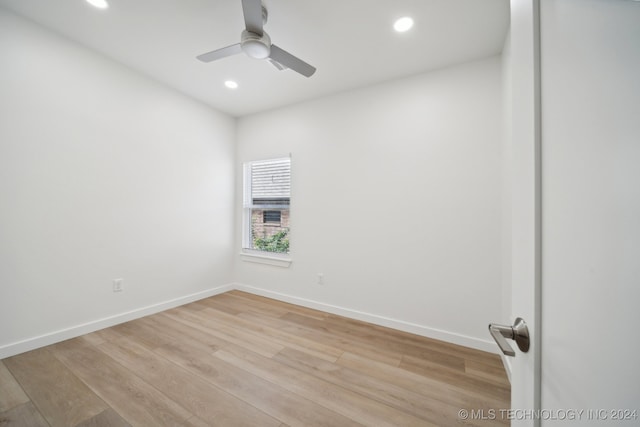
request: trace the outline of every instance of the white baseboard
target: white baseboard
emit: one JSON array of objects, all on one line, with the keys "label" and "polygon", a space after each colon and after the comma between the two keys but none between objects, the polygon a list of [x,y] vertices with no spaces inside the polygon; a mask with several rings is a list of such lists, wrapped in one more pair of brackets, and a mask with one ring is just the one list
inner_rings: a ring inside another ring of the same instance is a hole
[{"label": "white baseboard", "polygon": [[214,288],[170,300],[100,319],[65,329],[53,332],[6,345],[0,347],[0,360],[8,357],[38,348],[49,345],[109,327],[169,309],[205,298],[229,291],[235,288],[231,283]]},{"label": "white baseboard", "polygon": [[386,317],[306,299],[267,290],[247,285],[237,283],[233,285],[235,289],[262,296],[342,316],[406,332],[463,346],[492,353],[497,353],[495,343],[490,340],[484,340],[455,333]]},{"label": "white baseboard", "polygon": [[[69,328],[53,332],[6,345],[0,347],[0,360],[4,358],[49,345],[152,314],[212,296],[236,289],[250,293],[314,309],[395,329],[438,340],[493,353],[497,353],[495,343],[488,340],[483,340],[451,332],[373,314],[298,297],[238,283],[219,286],[215,288],[170,300],[89,322]],[[512,370],[509,362],[503,359],[509,378]]]}]

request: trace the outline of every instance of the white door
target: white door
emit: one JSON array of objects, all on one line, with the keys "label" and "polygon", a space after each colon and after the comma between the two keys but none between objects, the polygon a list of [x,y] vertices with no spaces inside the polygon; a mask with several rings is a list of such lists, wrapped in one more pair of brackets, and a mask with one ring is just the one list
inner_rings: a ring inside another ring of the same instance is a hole
[{"label": "white door", "polygon": [[[570,415],[575,423],[587,423],[591,425],[640,425],[640,308],[640,2],[629,0],[541,0],[540,13],[541,32],[542,166],[542,366],[541,408],[551,411],[543,416],[558,418],[562,410],[584,411]],[[573,423],[558,419],[555,423],[565,425]],[[555,424],[543,418],[542,425]]]},{"label": "white door", "polygon": [[640,2],[629,0],[540,0],[539,10],[537,0],[512,0],[511,46],[513,182],[512,275],[512,314],[528,321],[533,346],[528,353],[517,352],[512,362],[512,425],[584,424],[599,425],[640,425],[640,335],[635,329],[640,323],[640,115]]},{"label": "white door", "polygon": [[519,316],[527,323],[531,339],[529,352],[523,353],[511,342],[517,355],[510,359],[512,373],[512,392],[511,407],[513,412],[508,415],[514,425],[537,425],[525,411],[532,411],[540,408],[540,314],[540,163],[539,54],[538,2],[534,0],[511,0],[511,40],[509,63],[511,79],[511,138],[512,164],[511,168],[512,190],[512,258],[511,323]]}]

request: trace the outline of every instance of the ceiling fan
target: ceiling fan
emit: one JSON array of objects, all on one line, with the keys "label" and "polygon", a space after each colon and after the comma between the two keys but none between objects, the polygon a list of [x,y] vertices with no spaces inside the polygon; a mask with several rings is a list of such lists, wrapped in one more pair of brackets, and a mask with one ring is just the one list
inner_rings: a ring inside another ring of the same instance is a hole
[{"label": "ceiling fan", "polygon": [[309,77],[315,73],[316,68],[289,53],[272,43],[268,34],[264,31],[263,26],[267,22],[268,14],[267,9],[262,5],[261,0],[242,0],[243,11],[246,29],[241,34],[241,42],[236,44],[219,49],[197,56],[197,59],[204,62],[211,62],[229,56],[244,52],[247,56],[257,59],[266,59],[280,70],[290,69],[303,75]]}]

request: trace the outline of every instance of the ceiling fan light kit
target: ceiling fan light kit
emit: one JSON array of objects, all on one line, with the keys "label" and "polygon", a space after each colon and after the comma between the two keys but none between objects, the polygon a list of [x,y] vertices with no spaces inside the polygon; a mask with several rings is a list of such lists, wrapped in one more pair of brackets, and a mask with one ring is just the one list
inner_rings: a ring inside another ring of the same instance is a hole
[{"label": "ceiling fan light kit", "polygon": [[261,36],[251,32],[244,30],[241,36],[241,49],[248,56],[255,59],[264,59],[268,58],[271,52],[271,40],[266,32]]},{"label": "ceiling fan light kit", "polygon": [[271,43],[269,35],[264,31],[263,26],[267,23],[268,13],[266,9],[262,4],[260,0],[242,0],[243,12],[246,28],[241,34],[241,42],[200,55],[196,58],[203,62],[210,62],[243,52],[248,56],[255,59],[266,59],[279,70],[283,70],[290,69],[308,78],[315,73],[316,68],[277,46]]}]

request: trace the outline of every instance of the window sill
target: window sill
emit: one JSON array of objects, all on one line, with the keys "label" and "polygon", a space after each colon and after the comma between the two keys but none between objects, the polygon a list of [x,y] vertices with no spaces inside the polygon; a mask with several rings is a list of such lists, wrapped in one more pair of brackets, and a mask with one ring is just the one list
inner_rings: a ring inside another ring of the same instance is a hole
[{"label": "window sill", "polygon": [[257,253],[251,253],[241,252],[240,255],[242,260],[246,262],[250,262],[274,266],[285,268],[289,268],[292,262],[292,259],[288,257],[270,256]]}]

